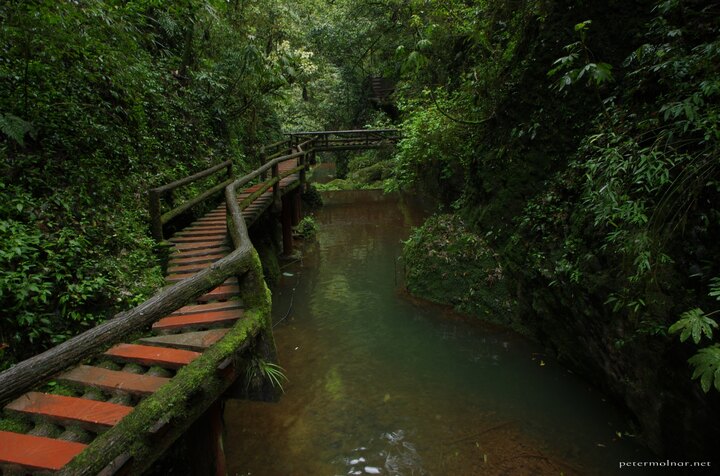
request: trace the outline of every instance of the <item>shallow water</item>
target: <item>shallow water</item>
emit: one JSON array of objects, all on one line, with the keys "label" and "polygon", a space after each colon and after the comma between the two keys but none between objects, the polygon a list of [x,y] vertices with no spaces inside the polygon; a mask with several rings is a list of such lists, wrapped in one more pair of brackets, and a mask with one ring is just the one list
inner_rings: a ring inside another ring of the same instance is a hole
[{"label": "shallow water", "polygon": [[280,403],[230,401],[226,408],[228,470],[231,475],[336,475],[352,474],[445,475],[521,475],[624,474],[617,469],[619,461],[650,459],[635,443],[621,417],[589,385],[565,370],[533,344],[508,331],[480,324],[438,307],[417,302],[402,294],[401,242],[421,219],[419,208],[398,197],[386,197],[375,191],[325,193],[326,206],[315,215],[320,226],[316,243],[307,245],[303,261],[285,266],[281,284],[273,290],[275,333],[279,359],[289,378]]}]

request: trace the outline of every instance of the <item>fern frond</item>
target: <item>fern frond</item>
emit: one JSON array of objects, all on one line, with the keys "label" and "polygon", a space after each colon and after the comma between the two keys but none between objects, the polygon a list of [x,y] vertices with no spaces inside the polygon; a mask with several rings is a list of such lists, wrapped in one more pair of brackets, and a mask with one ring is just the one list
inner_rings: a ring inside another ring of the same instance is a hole
[{"label": "fern frond", "polygon": [[11,114],[0,114],[0,131],[1,131],[10,138],[22,146],[24,146],[24,141],[25,135],[33,132],[33,127],[31,123]]}]

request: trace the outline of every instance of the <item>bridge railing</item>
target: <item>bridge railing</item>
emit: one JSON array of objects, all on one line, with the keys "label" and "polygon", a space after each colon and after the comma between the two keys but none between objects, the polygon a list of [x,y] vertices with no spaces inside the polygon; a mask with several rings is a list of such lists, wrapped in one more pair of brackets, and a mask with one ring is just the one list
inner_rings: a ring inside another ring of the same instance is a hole
[{"label": "bridge railing", "polygon": [[263,162],[273,159],[292,152],[291,147],[290,139],[286,139],[261,147],[261,157]]},{"label": "bridge railing", "polygon": [[[149,190],[149,208],[152,237],[161,242],[164,238],[163,233],[163,226],[178,216],[215,195],[220,192],[235,179],[233,175],[232,166],[232,162],[229,160],[192,175],[175,181],[165,185]],[[224,170],[226,171],[227,179],[210,188],[199,195],[177,206],[175,206],[166,212],[162,213],[162,200],[172,203],[173,191],[181,187],[211,176],[216,173]]]},{"label": "bridge railing", "polygon": [[361,129],[359,130],[331,131],[317,131],[297,132],[289,134],[291,146],[298,144],[310,137],[314,139],[313,144],[313,148],[317,151],[343,150],[377,148],[388,146],[397,142],[400,138],[399,131],[395,129]]},{"label": "bridge railing", "polygon": [[[136,473],[143,469],[142,457],[128,456],[138,449],[137,440],[147,435],[137,435],[135,428],[144,428],[152,434],[144,439],[143,453],[156,456],[167,446],[162,440],[171,440],[189,427],[188,420],[199,415],[239,377],[243,369],[241,354],[254,338],[256,352],[261,352],[264,358],[274,359],[274,346],[271,332],[270,295],[264,281],[260,259],[250,239],[242,210],[252,199],[278,184],[282,178],[302,170],[308,152],[298,148],[297,152],[278,157],[224,187],[227,212],[227,225],[234,249],[230,254],[189,278],[178,282],[131,311],[132,321],[124,317],[120,320],[130,323],[135,330],[171,313],[219,285],[231,276],[237,276],[240,284],[240,296],[245,308],[244,316],[223,339],[188,365],[179,370],[177,376],[135,407],[131,421],[123,420],[98,438],[84,451],[82,460],[75,460],[65,469],[68,474],[93,474],[110,469],[119,470],[113,462],[120,461],[133,466],[130,471]],[[237,191],[268,170],[273,170],[273,176],[248,198],[239,203]],[[298,159],[298,166],[280,171],[280,163]],[[156,437],[157,432],[166,435],[161,438]],[[93,350],[85,348],[85,355]]]}]

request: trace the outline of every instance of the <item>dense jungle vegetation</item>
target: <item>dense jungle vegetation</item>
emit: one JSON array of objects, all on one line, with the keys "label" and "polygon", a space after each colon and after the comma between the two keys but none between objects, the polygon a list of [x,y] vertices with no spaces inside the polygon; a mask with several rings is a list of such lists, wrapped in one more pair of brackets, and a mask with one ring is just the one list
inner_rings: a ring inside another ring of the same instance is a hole
[{"label": "dense jungle vegetation", "polygon": [[[371,182],[388,190],[414,190],[436,201],[438,212],[405,243],[409,290],[514,328],[544,343],[629,411],[646,443],[660,454],[707,458],[720,439],[720,348],[716,318],[720,305],[720,156],[720,3],[704,0],[573,1],[559,0],[358,0],[354,1],[142,0],[8,1],[0,5],[0,152],[3,172],[0,184],[0,297],[3,313],[0,331],[0,366],[6,366],[82,330],[118,310],[141,302],[163,283],[147,223],[146,190],[230,157],[240,171],[258,164],[260,146],[291,130],[397,126],[404,136],[394,152],[338,158],[345,187]],[[396,85],[389,101],[370,101],[369,77],[384,76]]]}]

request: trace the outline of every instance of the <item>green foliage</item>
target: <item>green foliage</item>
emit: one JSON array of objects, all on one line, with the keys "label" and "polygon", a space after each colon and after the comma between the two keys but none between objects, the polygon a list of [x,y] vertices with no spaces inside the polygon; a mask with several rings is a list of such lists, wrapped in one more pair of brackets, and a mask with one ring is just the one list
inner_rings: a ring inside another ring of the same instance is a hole
[{"label": "green foliage", "polygon": [[505,283],[504,269],[500,263],[498,254],[493,251],[484,239],[470,231],[460,219],[453,215],[444,214],[431,216],[421,227],[415,229],[408,240],[404,243],[403,255],[406,265],[406,283],[408,290],[414,294],[438,303],[450,304],[460,311],[494,321],[500,321],[507,325],[513,325],[510,314],[511,303]]},{"label": "green foliage", "polygon": [[279,388],[284,394],[283,381],[287,382],[288,378],[285,374],[285,370],[280,366],[276,364],[260,358],[252,360],[246,371],[246,377],[248,388],[251,384],[259,379],[263,379],[269,381],[274,388]]},{"label": "green foliage", "polygon": [[684,312],[679,320],[669,327],[668,332],[672,334],[680,333],[680,341],[684,342],[691,336],[693,341],[697,345],[701,340],[703,335],[709,339],[713,338],[713,330],[718,328],[718,323],[711,319],[699,308],[695,308],[688,311]]},{"label": "green foliage", "polygon": [[402,106],[407,116],[401,126],[402,138],[398,145],[394,162],[395,176],[390,188],[407,188],[414,186],[428,193],[446,203],[456,200],[460,193],[464,168],[468,164],[473,152],[471,142],[457,139],[469,132],[466,126],[448,117],[443,111],[451,111],[455,114],[463,115],[466,110],[465,97],[457,94],[452,97],[439,97],[435,103],[431,103],[431,95],[442,93],[425,90],[421,99],[409,102]]},{"label": "green foliage", "polygon": [[12,114],[0,114],[0,130],[11,139],[21,146],[25,145],[24,140],[26,135],[29,133],[34,136],[32,124]]},{"label": "green foliage", "polygon": [[313,238],[317,234],[318,228],[317,222],[315,221],[314,217],[310,215],[305,215],[302,219],[294,229],[294,234],[305,239]]},{"label": "green foliage", "polygon": [[146,222],[146,191],[231,157],[242,171],[254,161],[259,144],[273,141],[281,125],[275,113],[277,96],[293,84],[313,81],[312,65],[298,38],[287,40],[276,27],[298,20],[284,2],[226,2],[222,0],[186,0],[179,2],[92,0],[80,3],[45,0],[26,2],[14,0],[0,4],[0,48],[3,52],[0,67],[0,207],[0,302],[9,315],[0,329],[1,367],[63,340],[119,310],[142,302],[164,283]]},{"label": "green foliage", "polygon": [[[713,330],[718,328],[718,323],[709,316],[719,313],[720,309],[706,314],[701,308],[695,308],[683,313],[680,319],[669,328],[670,333],[682,332],[680,336],[681,343],[691,336],[695,345],[699,344],[703,336],[713,340]],[[714,383],[716,390],[720,391],[720,344],[715,344],[699,349],[688,361],[693,369],[692,379],[700,379],[702,390],[707,393]],[[710,280],[709,288],[710,288],[709,296],[715,298],[720,301],[720,278],[716,277]]]},{"label": "green foliage", "polygon": [[700,379],[701,386],[704,392],[708,392],[712,386],[720,393],[720,344],[716,344],[699,350],[697,354],[690,358],[688,361],[694,369],[692,379]]},{"label": "green foliage", "polygon": [[[547,74],[551,77],[559,73],[564,73],[553,86],[561,92],[565,87],[575,84],[585,78],[586,82],[597,87],[613,81],[612,70],[612,66],[603,62],[596,62],[592,60],[592,54],[587,44],[587,33],[591,24],[591,19],[586,21],[576,24],[574,29],[579,35],[579,41],[569,44],[564,47],[567,55],[559,58],[553,63],[553,67]],[[584,64],[578,64],[581,60],[581,56]]]}]

